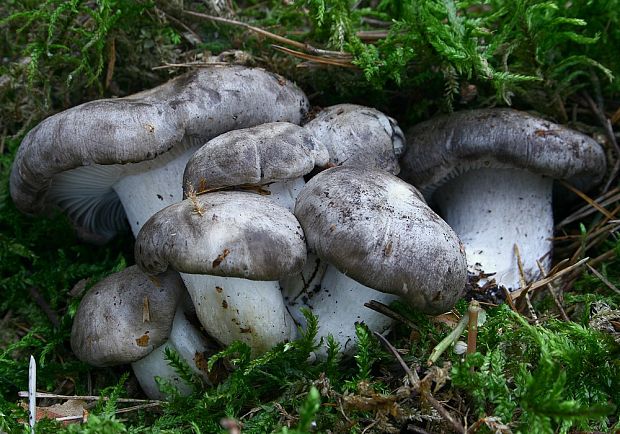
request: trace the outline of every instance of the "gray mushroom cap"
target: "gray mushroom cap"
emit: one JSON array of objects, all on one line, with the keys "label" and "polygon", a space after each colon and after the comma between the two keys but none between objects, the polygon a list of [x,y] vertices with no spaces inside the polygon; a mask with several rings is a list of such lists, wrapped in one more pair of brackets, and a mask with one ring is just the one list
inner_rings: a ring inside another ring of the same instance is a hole
[{"label": "gray mushroom cap", "polygon": [[330,162],[334,165],[342,165],[357,166],[382,169],[394,174],[398,174],[400,169],[398,159],[404,151],[405,145],[404,135],[394,119],[373,108],[351,104],[341,104],[328,107],[319,112],[313,120],[304,125],[321,142],[326,146],[329,152]]},{"label": "gray mushroom cap", "polygon": [[[181,152],[189,146],[202,143],[227,131],[274,121],[300,122],[308,107],[307,99],[299,88],[281,77],[261,69],[236,66],[199,69],[174,79],[156,88],[127,97],[94,101],[77,106],[47,118],[29,132],[22,142],[13,164],[10,180],[11,195],[17,207],[25,213],[37,213],[58,205],[68,212],[69,216],[85,235],[105,232],[108,237],[125,225],[123,210],[111,185],[127,173],[116,166],[162,158],[172,151]],[[54,186],[54,179],[62,173],[83,168],[90,169],[77,177],[81,194],[79,199],[66,199],[66,194],[48,194]],[[87,179],[91,177],[96,178],[91,185]],[[50,196],[63,197],[51,200]]]},{"label": "gray mushroom cap", "polygon": [[337,167],[321,172],[308,182],[298,197],[295,213],[303,227],[309,249],[350,277],[368,287],[400,296],[407,303],[427,313],[436,313],[450,309],[461,295],[465,287],[467,275],[464,249],[459,239],[452,229],[427,206],[419,192],[413,187],[385,171],[343,167]]},{"label": "gray mushroom cap", "polygon": [[590,137],[561,125],[555,124],[524,112],[511,109],[481,109],[459,112],[435,118],[412,127],[407,134],[408,148],[401,162],[402,170],[401,177],[429,194],[448,180],[468,170],[493,167],[526,169],[556,179],[566,180],[581,189],[587,190],[601,180],[606,170],[606,159],[602,147]]},{"label": "gray mushroom cap", "polygon": [[71,332],[71,346],[75,354],[80,360],[95,366],[109,366],[134,362],[148,355],[168,339],[177,307],[181,301],[184,290],[184,286],[178,274],[171,272],[152,278],[146,275],[136,266],[131,266],[120,272],[107,277],[93,286],[83,298],[76,313]]},{"label": "gray mushroom cap", "polygon": [[194,153],[186,165],[183,183],[186,196],[188,188],[192,188],[199,194],[203,192],[226,187],[245,185],[261,185],[277,181],[282,181],[301,177],[313,170],[314,166],[325,166],[329,160],[327,149],[306,129],[288,122],[272,122],[244,129],[227,132],[211,140]]},{"label": "gray mushroom cap", "polygon": [[270,281],[297,272],[302,268],[306,258],[305,239],[299,223],[291,212],[262,196],[244,192],[215,192],[182,201],[163,209],[146,222],[137,236],[135,247],[136,262],[146,273],[157,274],[165,271],[170,267],[182,273],[203,274]]}]

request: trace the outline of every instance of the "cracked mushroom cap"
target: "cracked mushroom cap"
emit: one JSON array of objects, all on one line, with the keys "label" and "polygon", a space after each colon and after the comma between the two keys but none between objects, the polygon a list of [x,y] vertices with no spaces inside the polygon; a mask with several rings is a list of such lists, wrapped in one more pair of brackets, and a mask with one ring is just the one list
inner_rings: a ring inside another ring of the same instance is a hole
[{"label": "cracked mushroom cap", "polygon": [[373,108],[351,104],[341,104],[328,107],[319,112],[313,120],[304,125],[317,139],[327,147],[331,164],[339,165],[357,166],[382,169],[394,174],[398,174],[400,170],[398,160],[405,150],[405,140],[404,135],[394,119]]},{"label": "cracked mushroom cap", "polygon": [[163,209],[146,222],[137,236],[135,247],[135,259],[140,268],[150,274],[159,274],[170,268],[183,273],[212,275],[270,281],[295,273],[301,269],[306,259],[306,248],[304,236],[299,223],[290,211],[272,202],[268,198],[251,193],[234,192],[216,192],[191,198]]},{"label": "cracked mushroom cap", "polygon": [[448,225],[427,206],[419,192],[412,186],[384,171],[344,167],[337,167],[323,171],[308,182],[298,197],[295,213],[303,228],[310,250],[345,274],[366,286],[380,291],[397,295],[410,305],[427,313],[437,313],[451,309],[465,289],[467,274],[464,248],[458,237]]},{"label": "cracked mushroom cap", "polygon": [[146,275],[136,266],[131,266],[120,272],[111,275],[94,285],[82,299],[73,322],[71,334],[71,346],[76,356],[81,360],[92,365],[101,367],[135,362],[145,357],[168,340],[176,310],[182,298],[184,287],[178,273],[171,272],[152,278]]},{"label": "cracked mushroom cap", "polygon": [[208,191],[226,187],[245,185],[262,185],[273,182],[298,178],[312,171],[315,166],[325,166],[329,160],[327,149],[306,129],[288,122],[272,122],[244,129],[227,132],[211,140],[194,153],[188,162],[184,174],[183,185],[186,197],[188,188],[192,188],[199,194]]},{"label": "cracked mushroom cap", "polygon": [[227,131],[274,121],[300,122],[308,107],[307,98],[297,86],[277,75],[258,68],[235,66],[200,68],[155,88],[128,97],[93,101],[69,109],[47,118],[29,132],[22,142],[14,161],[10,178],[10,193],[17,207],[25,213],[37,213],[58,206],[68,214],[84,238],[98,240],[110,238],[121,228],[126,226],[124,210],[111,186],[122,177],[132,173],[139,162],[165,160],[170,153],[180,154],[190,146],[201,144]]},{"label": "cracked mushroom cap", "polygon": [[478,168],[513,168],[526,169],[556,179],[566,180],[581,189],[586,190],[600,182],[606,171],[606,160],[603,148],[593,139],[581,133],[521,111],[510,109],[480,109],[459,112],[435,118],[414,126],[407,133],[408,149],[402,159],[402,178],[423,190],[428,195],[448,180],[464,172]]}]

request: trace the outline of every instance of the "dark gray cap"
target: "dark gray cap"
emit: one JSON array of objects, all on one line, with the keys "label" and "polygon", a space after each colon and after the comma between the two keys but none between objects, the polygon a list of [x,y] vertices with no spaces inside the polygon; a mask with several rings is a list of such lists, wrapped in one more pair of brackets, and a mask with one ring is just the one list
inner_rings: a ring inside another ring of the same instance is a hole
[{"label": "dark gray cap", "polygon": [[183,185],[186,195],[189,185],[199,194],[208,191],[226,187],[245,185],[258,185],[298,178],[312,171],[315,166],[325,166],[329,160],[327,149],[306,129],[288,122],[272,122],[244,129],[230,131],[211,140],[194,153],[185,167]]},{"label": "dark gray cap", "polygon": [[[116,166],[161,158],[169,152],[200,144],[227,131],[274,121],[300,122],[308,107],[307,98],[297,86],[277,75],[261,69],[236,66],[220,66],[199,69],[174,79],[156,88],[124,98],[97,100],[77,106],[47,118],[28,133],[22,142],[13,164],[10,180],[11,195],[17,207],[23,212],[38,213],[49,207],[62,207],[84,235],[104,233],[108,238],[125,225],[123,208],[110,186],[127,173]],[[61,203],[49,203],[50,189],[54,187],[54,178],[61,173],[86,168],[90,169],[76,177],[81,186],[71,188],[78,196],[72,200],[72,191],[53,194]],[[92,177],[92,185],[86,180]]]},{"label": "dark gray cap", "polygon": [[408,148],[401,162],[401,177],[421,189],[427,194],[458,174],[477,168],[489,168],[493,167],[526,169],[556,179],[563,179],[586,191],[600,181],[605,174],[606,160],[604,151],[598,143],[586,135],[521,111],[510,109],[480,109],[459,112],[435,118],[414,126],[407,133]]},{"label": "dark gray cap", "polygon": [[298,197],[295,209],[295,214],[303,227],[309,249],[350,277],[368,287],[399,296],[410,305],[425,312],[434,313],[450,310],[464,291],[467,275],[464,247],[452,229],[427,206],[420,194],[415,188],[385,171],[346,167],[338,167],[323,171],[307,183]]},{"label": "dark gray cap", "polygon": [[110,366],[134,362],[148,355],[156,348],[166,342],[170,334],[176,309],[180,302],[185,289],[177,272],[170,272],[154,277],[147,276],[136,266],[131,266],[120,272],[110,275],[93,286],[82,299],[73,322],[71,334],[71,346],[78,359],[95,366]]},{"label": "dark gray cap", "polygon": [[306,259],[306,247],[302,229],[291,212],[266,198],[252,193],[233,192],[216,192],[195,197],[170,206],[158,212],[145,223],[137,237],[135,247],[135,261],[146,273],[157,274],[166,271],[169,267],[183,273],[212,275],[271,281],[296,273],[302,268]]},{"label": "dark gray cap", "polygon": [[329,152],[330,162],[334,165],[347,165],[381,169],[394,174],[399,174],[398,159],[405,149],[405,142],[404,135],[394,119],[373,108],[351,104],[341,104],[328,107],[319,112],[313,120],[304,125],[321,142],[326,146]]}]

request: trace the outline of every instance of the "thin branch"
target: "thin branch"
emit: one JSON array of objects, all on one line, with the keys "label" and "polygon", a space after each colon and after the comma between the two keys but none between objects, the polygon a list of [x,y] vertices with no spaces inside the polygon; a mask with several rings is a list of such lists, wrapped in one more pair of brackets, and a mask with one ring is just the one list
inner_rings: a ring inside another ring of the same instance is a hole
[{"label": "thin branch", "polygon": [[29,292],[32,298],[36,303],[43,311],[46,315],[52,324],[57,328],[61,325],[57,314],[50,306],[45,299],[35,287],[30,287]]},{"label": "thin branch", "polygon": [[[62,395],[50,393],[42,392],[36,392],[36,398],[47,398],[65,400],[75,400],[92,401],[101,400],[106,401],[110,399],[109,397],[94,396],[88,395],[83,396],[73,395]],[[164,401],[156,400],[135,399],[125,398],[117,398],[115,402],[124,403],[142,403],[161,404],[165,403]],[[28,397],[28,392],[24,391],[18,392],[18,397]]]},{"label": "thin branch", "polygon": [[351,68],[358,68],[349,61],[351,60],[342,60],[335,58],[318,56],[301,52],[284,47],[278,45],[272,44],[272,47],[278,51],[312,62],[335,66]]},{"label": "thin branch", "polygon": [[185,37],[191,44],[195,45],[200,44],[203,42],[201,37],[193,30],[187,25],[180,20],[171,15],[165,11],[158,9],[164,14],[166,18],[178,26],[182,27],[185,31],[189,33],[195,40],[193,41],[189,38]]},{"label": "thin branch", "polygon": [[337,57],[350,56],[350,54],[342,51],[334,51],[318,49],[306,43],[302,43],[270,32],[258,27],[253,26],[246,23],[230,19],[214,16],[196,12],[184,10],[183,13],[189,15],[212,21],[244,28],[248,30],[279,42],[293,46],[316,55],[335,56]]},{"label": "thin branch", "polygon": [[[588,203],[574,212],[569,216],[565,218],[559,223],[555,227],[556,230],[561,228],[569,224],[583,219],[597,210]],[[620,200],[620,188],[615,188],[610,190],[593,201],[603,207],[605,207],[611,204]]]},{"label": "thin branch", "polygon": [[[570,322],[570,320],[563,307],[560,300],[558,295],[555,289],[550,282],[547,287],[552,296],[553,299],[564,321]],[[542,264],[537,260],[537,264],[543,278],[547,277],[547,275],[544,271]]]},{"label": "thin branch", "polygon": [[424,399],[448,422],[452,425],[456,432],[461,433],[465,433],[466,431],[462,424],[453,418],[451,414],[446,409],[425,387],[420,387],[420,380],[417,374],[410,369],[404,361],[396,349],[387,339],[377,332],[373,332],[374,334],[382,343],[392,353],[406,373],[413,388],[413,389],[418,390]]},{"label": "thin branch", "polygon": [[418,389],[420,385],[420,379],[417,372],[411,370],[393,345],[382,335],[375,331],[373,333],[381,342],[394,356],[397,360],[407,375],[408,378],[411,385],[414,389]]},{"label": "thin branch", "polygon": [[414,322],[393,310],[388,306],[375,300],[371,300],[363,305],[364,306],[375,311],[404,324],[413,330],[419,331],[419,328]]},{"label": "thin branch", "polygon": [[598,278],[609,288],[615,292],[619,294],[620,294],[620,290],[607,279],[598,271],[594,268],[588,264],[586,264],[586,265],[591,272]]},{"label": "thin branch", "polygon": [[597,210],[609,219],[613,219],[614,217],[608,210],[604,208],[600,205],[594,200],[576,188],[561,179],[560,182],[563,186],[571,191],[585,201],[591,206]]},{"label": "thin branch", "polygon": [[[115,410],[115,414],[119,414],[131,412],[149,408],[157,407],[161,404],[153,402],[155,403],[148,403],[134,406],[120,409]],[[84,415],[76,415],[74,416],[68,416],[55,418],[54,420],[59,422],[68,421],[80,420],[84,419]]]},{"label": "thin branch", "polygon": [[510,293],[511,297],[514,299],[518,298],[526,289],[534,290],[547,285],[547,284],[552,282],[566,274],[574,270],[582,265],[590,259],[589,257],[586,257],[574,264],[561,270],[556,273],[531,284],[526,287]]},{"label": "thin branch", "polygon": [[584,92],[583,95],[591,110],[596,116],[603,128],[608,139],[612,145],[616,155],[616,160],[604,187],[603,192],[608,191],[613,181],[617,176],[620,170],[620,146],[619,146],[614,133],[612,122],[606,117],[602,106],[596,104],[588,94]]}]

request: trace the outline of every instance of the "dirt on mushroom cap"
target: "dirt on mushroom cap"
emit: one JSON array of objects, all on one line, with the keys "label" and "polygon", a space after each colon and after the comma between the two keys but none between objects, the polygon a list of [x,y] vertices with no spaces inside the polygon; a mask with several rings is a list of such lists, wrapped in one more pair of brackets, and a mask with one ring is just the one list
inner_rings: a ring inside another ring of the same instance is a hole
[{"label": "dirt on mushroom cap", "polygon": [[421,310],[433,313],[450,309],[464,290],[466,281],[466,264],[463,246],[457,236],[448,225],[427,206],[416,189],[398,178],[383,171],[342,167],[329,169],[314,177],[300,193],[294,213],[301,223],[307,238],[309,249],[355,280],[371,288],[401,296],[405,301]]},{"label": "dirt on mushroom cap", "polygon": [[[283,276],[292,274],[301,269],[306,259],[305,239],[300,225],[291,212],[261,196],[243,192],[216,192],[185,200],[168,207],[156,214],[143,226],[136,240],[135,255],[137,264],[148,273],[157,274],[171,268],[184,273],[248,278],[254,280],[277,280]],[[196,207],[200,208],[202,212],[196,212]]]},{"label": "dirt on mushroom cap", "polygon": [[421,189],[427,194],[447,180],[473,167],[498,167],[527,169],[557,179],[564,179],[586,190],[600,181],[604,175],[606,164],[605,154],[601,146],[591,138],[581,133],[523,112],[511,109],[479,109],[458,112],[438,117],[414,126],[407,133],[408,148],[401,161],[401,177]]},{"label": "dirt on mushroom cap", "polygon": [[155,280],[146,275],[136,266],[131,266],[120,272],[111,275],[94,285],[83,298],[74,319],[71,335],[71,346],[78,359],[95,366],[109,366],[134,362],[144,357],[168,339],[177,306],[181,299],[184,287],[178,274],[173,272],[160,275]]}]

